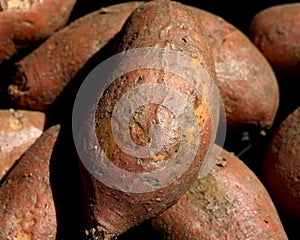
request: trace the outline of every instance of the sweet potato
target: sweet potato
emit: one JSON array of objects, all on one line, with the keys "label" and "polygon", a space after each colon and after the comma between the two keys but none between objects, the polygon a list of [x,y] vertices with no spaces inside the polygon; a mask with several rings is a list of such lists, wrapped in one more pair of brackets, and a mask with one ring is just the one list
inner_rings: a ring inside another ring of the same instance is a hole
[{"label": "sweet potato", "polygon": [[225,107],[228,130],[246,130],[247,127],[252,126],[262,128],[270,128],[276,115],[279,103],[279,90],[277,80],[272,68],[264,56],[244,33],[221,17],[207,11],[194,7],[189,8],[203,25],[207,33],[209,42],[213,53],[217,78],[217,82]]},{"label": "sweet potato", "polygon": [[0,110],[0,181],[6,173],[13,165],[26,151],[35,141],[42,134],[45,124],[45,113],[40,112],[36,111],[18,110],[11,109],[7,110],[2,109],[4,110]]},{"label": "sweet potato", "polygon": [[17,63],[17,68],[16,73],[8,90],[12,100],[19,105],[30,109],[47,110],[68,83],[91,57],[101,49],[107,42],[113,38],[120,29],[129,15],[141,2],[127,2],[109,6],[88,14],[74,21],[63,29],[55,33],[35,50]]},{"label": "sweet potato", "polygon": [[60,1],[46,0],[41,1],[35,0],[32,1],[28,0],[23,1],[19,0],[1,0],[0,3],[0,64],[5,60],[10,58],[17,53],[20,48],[28,47],[30,44],[47,38],[57,30],[63,27],[67,22],[71,12],[75,4],[76,0],[58,0]]},{"label": "sweet potato", "polygon": [[300,107],[298,107],[283,120],[272,136],[263,160],[263,180],[266,186],[274,200],[274,202],[283,216],[290,220],[300,222],[300,143]]},{"label": "sweet potato", "polygon": [[49,170],[50,161],[54,146],[60,130],[60,125],[56,125],[47,129],[37,140],[22,157],[10,172],[5,180],[0,186],[0,239],[56,239],[57,223],[57,217],[50,184],[50,175]]},{"label": "sweet potato", "polygon": [[[217,111],[210,111],[210,105],[218,105],[218,99],[208,93],[207,89],[215,80],[215,75],[212,55],[202,27],[189,12],[183,4],[173,1],[149,1],[136,8],[125,23],[113,45],[113,51],[109,54],[120,53],[125,58],[117,59],[115,68],[110,67],[108,71],[125,71],[106,87],[104,93],[97,102],[95,115],[88,116],[83,120],[80,132],[77,137],[81,147],[79,154],[81,166],[81,172],[85,191],[86,229],[90,239],[111,239],[118,235],[150,218],[155,216],[176,202],[181,195],[187,190],[198,175],[211,141],[214,141],[214,116]],[[93,79],[100,76],[103,72],[96,73],[97,67],[89,76]],[[179,115],[173,115],[179,111],[182,117],[190,119],[180,124]],[[156,139],[164,141],[162,148],[156,149]],[[174,59],[168,57],[167,53],[171,50],[178,54]],[[151,62],[158,63],[156,68],[142,67]],[[117,118],[114,112],[118,103],[122,105]],[[128,123],[126,116],[131,109],[135,109]],[[190,74],[194,77],[192,81],[185,79],[186,74]],[[176,74],[167,68],[183,70]],[[126,133],[130,135],[134,145],[125,137]],[[170,167],[171,163],[181,163],[176,168]],[[163,131],[153,135],[151,131],[154,129]],[[187,111],[187,107],[191,107],[192,117]],[[178,95],[182,96],[182,102],[177,99]],[[163,171],[162,175],[156,175],[159,170]],[[183,98],[187,100],[189,106],[185,105]],[[147,103],[139,105],[141,99]],[[188,56],[188,61],[184,61],[184,56]],[[194,135],[195,130],[199,127],[199,131]],[[83,101],[90,102],[84,96]],[[137,50],[138,54],[130,55]],[[79,110],[86,109],[82,105]],[[140,153],[134,151],[141,148]],[[95,133],[96,140],[92,140]],[[118,130],[116,134],[112,132]],[[132,69],[133,64],[136,68]]]},{"label": "sweet potato", "polygon": [[225,239],[274,239],[279,240],[288,239],[277,211],[267,191],[264,186],[254,173],[250,170],[246,164],[230,153],[223,149],[221,156],[213,152],[220,148],[216,144],[213,150],[212,157],[217,157],[218,161],[214,168],[206,177],[197,179],[187,193],[181,197],[177,203],[151,221],[153,227],[163,235],[163,239],[186,240],[194,239],[209,240],[216,239],[220,240]]},{"label": "sweet potato", "polygon": [[299,15],[300,7],[300,3],[293,2],[295,3],[288,3],[272,6],[262,10],[255,15],[252,20],[248,30],[248,36],[264,55],[268,59],[275,72],[286,75],[293,75],[300,76],[300,13]]}]

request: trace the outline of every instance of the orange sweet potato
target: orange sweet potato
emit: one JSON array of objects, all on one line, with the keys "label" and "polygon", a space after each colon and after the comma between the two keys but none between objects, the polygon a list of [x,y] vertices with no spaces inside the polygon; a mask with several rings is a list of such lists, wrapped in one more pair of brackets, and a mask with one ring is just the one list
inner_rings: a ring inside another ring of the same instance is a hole
[{"label": "orange sweet potato", "polygon": [[57,217],[50,184],[50,178],[49,167],[54,145],[55,145],[60,129],[60,125],[55,125],[46,130],[28,150],[9,173],[6,179],[0,186],[0,239],[43,239],[47,240],[52,239],[56,239],[57,223]]},{"label": "orange sweet potato", "polygon": [[27,0],[23,1],[19,0],[1,0],[0,3],[0,64],[5,60],[10,58],[17,53],[20,48],[28,47],[32,43],[42,40],[48,37],[57,30],[65,25],[75,4],[76,0],[60,0],[56,1],[50,0],[45,0],[41,1],[37,0]]},{"label": "orange sweet potato", "polygon": [[18,110],[10,109],[8,110],[0,110],[0,180],[13,165],[26,151],[35,141],[42,134],[44,127],[46,119],[45,118],[45,113],[36,111]]},{"label": "orange sweet potato", "polygon": [[298,107],[285,118],[278,127],[272,136],[263,160],[263,179],[266,186],[274,200],[274,202],[283,216],[287,219],[300,223],[300,148],[300,107]]},{"label": "orange sweet potato", "polygon": [[293,3],[288,3],[272,6],[262,10],[256,14],[253,18],[248,30],[248,36],[264,55],[268,60],[276,72],[287,75],[293,75],[300,76],[300,13],[299,15],[300,7],[300,2],[295,2]]},{"label": "orange sweet potato", "polygon": [[[84,191],[86,218],[86,229],[91,239],[111,239],[138,224],[157,215],[176,202],[183,193],[187,190],[198,175],[211,140],[214,139],[214,126],[213,116],[215,112],[209,110],[209,104],[216,106],[219,100],[205,90],[209,87],[209,82],[203,82],[204,78],[214,82],[215,76],[213,61],[210,48],[201,25],[196,20],[183,4],[173,1],[153,1],[146,2],[134,10],[125,23],[114,43],[111,55],[128,50],[128,58],[120,59],[115,69],[124,69],[125,73],[118,77],[107,87],[96,106],[96,113],[83,122],[81,129],[86,135],[78,135],[79,145],[84,147],[80,163],[86,163],[85,154],[96,154],[90,157],[91,161],[80,168],[84,185]],[[135,109],[128,123],[126,118],[127,110],[122,108],[118,120],[113,113],[118,104],[124,103],[121,98],[129,92],[137,90],[146,87],[141,93],[146,104],[136,109],[139,99],[138,94],[130,94],[128,103],[123,106]],[[173,114],[179,109],[182,117],[186,117],[188,113],[184,101],[180,101],[172,94],[173,90],[189,102],[194,118],[193,122],[199,127],[199,132],[194,136],[196,128],[187,121],[180,124],[179,117]],[[144,151],[142,155],[127,152],[122,148],[132,144],[123,136],[128,128],[134,144],[133,149],[141,147]],[[192,74],[194,80],[190,81],[179,75],[167,70],[167,67],[182,69],[181,73]],[[161,66],[165,65],[166,69],[138,67],[151,61],[156,60]],[[163,147],[159,149],[150,149],[155,138],[165,140]],[[112,174],[109,162],[130,174]],[[176,57],[171,59],[164,55],[169,50],[180,54]],[[165,134],[150,135],[154,127],[162,130]],[[112,131],[120,128],[125,123],[126,130],[113,135]],[[151,54],[157,49],[163,49],[153,60]],[[161,169],[165,172],[159,177],[151,172]],[[133,57],[130,55],[130,50],[143,51]],[[169,167],[170,163],[181,163],[176,169]],[[183,62],[180,53],[189,57],[187,62]],[[135,70],[129,71],[133,63],[139,64]],[[91,141],[92,132],[96,134],[96,142]],[[169,109],[168,105],[163,105],[168,101],[175,109]],[[106,163],[102,168],[98,169],[98,163]],[[188,155],[195,150],[195,156]],[[103,156],[108,156],[106,161]],[[115,140],[121,140],[121,144]],[[199,146],[195,147],[198,141]]]},{"label": "orange sweet potato", "polygon": [[153,227],[163,235],[163,239],[174,240],[197,240],[249,239],[267,239],[286,240],[288,239],[277,211],[267,191],[264,186],[254,173],[240,160],[230,153],[223,149],[221,156],[213,152],[221,148],[215,144],[211,157],[217,157],[218,161],[214,168],[206,177],[197,179],[187,193],[181,197],[177,203],[151,221]]},{"label": "orange sweet potato", "polygon": [[245,130],[248,126],[253,126],[261,128],[270,128],[274,121],[277,111],[279,103],[279,89],[276,77],[269,63],[265,57],[244,33],[221,17],[207,11],[193,7],[189,8],[203,25],[207,33],[209,42],[213,53],[217,78],[217,83],[225,106],[227,123],[230,131],[240,129]]},{"label": "orange sweet potato", "polygon": [[96,53],[109,41],[113,38],[120,29],[129,15],[141,2],[129,2],[109,6],[88,14],[74,21],[63,29],[55,33],[34,51],[17,63],[17,68],[16,73],[8,90],[12,100],[19,105],[30,109],[47,110],[68,83],[91,57]]}]

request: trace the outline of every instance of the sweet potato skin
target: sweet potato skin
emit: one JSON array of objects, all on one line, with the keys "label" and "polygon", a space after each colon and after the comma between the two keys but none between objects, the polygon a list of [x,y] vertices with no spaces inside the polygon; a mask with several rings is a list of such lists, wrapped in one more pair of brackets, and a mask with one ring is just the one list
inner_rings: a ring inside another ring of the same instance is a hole
[{"label": "sweet potato skin", "polygon": [[246,130],[247,127],[253,126],[261,128],[270,128],[274,121],[277,111],[279,103],[279,89],[276,77],[273,70],[265,57],[245,34],[224,19],[210,12],[191,6],[190,8],[206,30],[213,54],[217,78],[217,83],[225,107],[228,130],[232,131],[239,130]]},{"label": "sweet potato skin", "polygon": [[279,240],[288,239],[276,209],[267,191],[264,186],[254,173],[240,160],[230,153],[223,149],[221,155],[214,154],[214,151],[221,148],[215,144],[211,157],[217,157],[218,161],[213,170],[205,177],[201,179],[197,179],[187,193],[180,198],[178,202],[160,215],[152,220],[152,224],[155,229],[161,232],[163,239],[185,240],[196,239],[210,240],[215,239],[274,239]]},{"label": "sweet potato skin", "polygon": [[285,75],[293,75],[300,76],[300,25],[300,17],[299,13],[300,9],[300,3],[289,3],[272,6],[258,12],[253,18],[248,30],[248,36],[266,57],[276,72]]},{"label": "sweet potato skin", "polygon": [[142,2],[129,2],[109,6],[88,14],[74,21],[69,25],[55,33],[34,51],[17,63],[17,68],[16,73],[8,90],[12,100],[19,105],[31,109],[46,110],[55,100],[65,87],[89,59],[103,47],[107,42],[111,40],[120,29],[129,15]]},{"label": "sweet potato skin", "polygon": [[[98,104],[95,119],[96,128],[89,131],[96,131],[100,146],[111,161],[120,168],[135,172],[145,172],[162,168],[169,158],[173,156],[178,146],[172,140],[178,140],[179,131],[169,112],[153,104],[138,111],[134,114],[131,129],[132,138],[141,144],[146,141],[149,130],[153,122],[165,129],[167,125],[174,130],[170,136],[171,140],[167,141],[166,148],[153,157],[145,158],[141,161],[135,156],[131,156],[119,150],[111,131],[112,112],[116,103],[124,93],[140,85],[155,83],[167,86],[179,92],[191,101],[201,131],[202,132],[190,141],[201,141],[200,146],[196,153],[198,157],[193,158],[187,170],[170,184],[160,189],[142,193],[126,192],[111,188],[98,180],[82,166],[81,170],[85,193],[87,231],[92,239],[110,239],[121,234],[130,228],[158,214],[177,201],[180,196],[188,189],[198,174],[212,135],[212,129],[210,123],[210,116],[207,104],[204,99],[210,97],[203,95],[196,99],[193,94],[186,94],[194,91],[187,81],[162,70],[152,69],[138,69],[118,77],[107,89]],[[149,1],[134,10],[125,23],[118,38],[116,38],[112,54],[128,50],[151,47],[177,50],[182,52],[201,64],[207,71],[213,81],[215,81],[214,67],[210,49],[202,27],[196,23],[192,14],[181,3],[170,1]],[[121,62],[121,68],[127,69],[130,60]],[[149,61],[136,58],[131,60],[136,62]],[[149,94],[159,95],[161,93],[149,90]],[[166,168],[166,174],[171,175]],[[88,142],[82,144],[89,146]],[[160,181],[157,185],[163,185]],[[165,161],[164,156],[168,156]]]},{"label": "sweet potato skin", "polygon": [[46,118],[45,113],[36,111],[18,110],[11,109],[7,110],[2,109],[4,110],[0,110],[0,180],[13,165],[26,151],[35,141],[43,132],[45,124]]},{"label": "sweet potato skin", "polygon": [[32,43],[42,40],[48,37],[56,31],[64,26],[67,22],[71,12],[75,4],[76,0],[61,0],[57,1],[49,0],[38,1],[40,0],[28,1],[19,1],[3,0],[0,4],[1,9],[0,14],[0,64],[5,60],[10,58],[17,53],[20,48],[28,47]]},{"label": "sweet potato skin", "polygon": [[263,160],[263,180],[273,199],[280,212],[287,219],[300,223],[300,185],[299,181],[300,167],[300,107],[298,107],[286,117],[286,119],[278,126],[271,139]]},{"label": "sweet potato skin", "polygon": [[0,239],[56,239],[56,230],[57,226],[56,219],[57,218],[50,184],[49,166],[52,152],[54,146],[60,130],[60,125],[54,125],[46,130],[29,149],[26,153],[14,167],[0,187],[0,212],[1,216],[0,223]]}]

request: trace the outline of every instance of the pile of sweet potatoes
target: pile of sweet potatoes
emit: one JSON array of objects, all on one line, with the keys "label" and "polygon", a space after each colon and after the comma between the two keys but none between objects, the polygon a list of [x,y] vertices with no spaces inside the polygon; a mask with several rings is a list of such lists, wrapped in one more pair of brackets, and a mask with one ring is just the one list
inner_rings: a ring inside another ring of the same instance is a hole
[{"label": "pile of sweet potatoes", "polygon": [[240,13],[235,14],[235,3],[205,2],[160,0],[120,2],[116,1],[89,5],[80,0],[40,1],[0,1],[0,239],[87,239],[91,240],[136,239],[180,240],[185,239],[258,239],[295,240],[300,238],[300,232],[297,227],[300,222],[300,100],[297,85],[300,75],[300,3],[263,3],[256,1],[240,6]]}]

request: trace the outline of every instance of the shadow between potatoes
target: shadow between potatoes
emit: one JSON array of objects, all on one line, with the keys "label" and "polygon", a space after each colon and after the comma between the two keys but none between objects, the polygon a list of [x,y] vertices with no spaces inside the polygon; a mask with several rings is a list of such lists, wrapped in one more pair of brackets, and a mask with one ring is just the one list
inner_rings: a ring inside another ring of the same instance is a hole
[{"label": "shadow between potatoes", "polygon": [[[48,117],[48,125],[52,126],[51,125],[67,121],[71,126],[72,120],[72,114],[74,102],[78,91],[81,85],[89,73],[98,65],[107,59],[111,55],[109,54],[115,46],[116,42],[116,38],[120,35],[118,33],[117,35],[108,42],[107,42],[105,46],[92,56],[89,59],[77,73],[68,83],[63,90],[56,99],[46,112]],[[87,98],[92,99],[91,96],[86,96]]]},{"label": "shadow between potatoes", "polygon": [[74,102],[79,89],[86,76],[100,63],[105,60],[108,52],[112,50],[113,39],[93,56],[88,61],[70,81],[55,101],[46,112],[47,114],[47,128],[55,124],[61,124],[61,131],[54,148],[50,164],[50,181],[57,213],[57,222],[58,226],[57,233],[57,240],[74,239],[85,239],[84,198],[84,192],[82,179],[79,168],[77,153],[72,132],[72,114]]},{"label": "shadow between potatoes", "polygon": [[158,231],[153,228],[151,223],[151,219],[150,219],[128,230],[124,233],[122,235],[118,236],[118,240],[130,240],[134,239],[153,240],[163,240],[163,235]]},{"label": "shadow between potatoes", "polygon": [[79,173],[76,155],[76,150],[74,146],[70,128],[69,126],[62,125],[61,130],[54,148],[53,151],[50,163],[50,181],[57,217],[57,233],[56,240],[75,239],[83,239],[84,234],[83,219],[84,210],[83,205],[82,185]]}]

